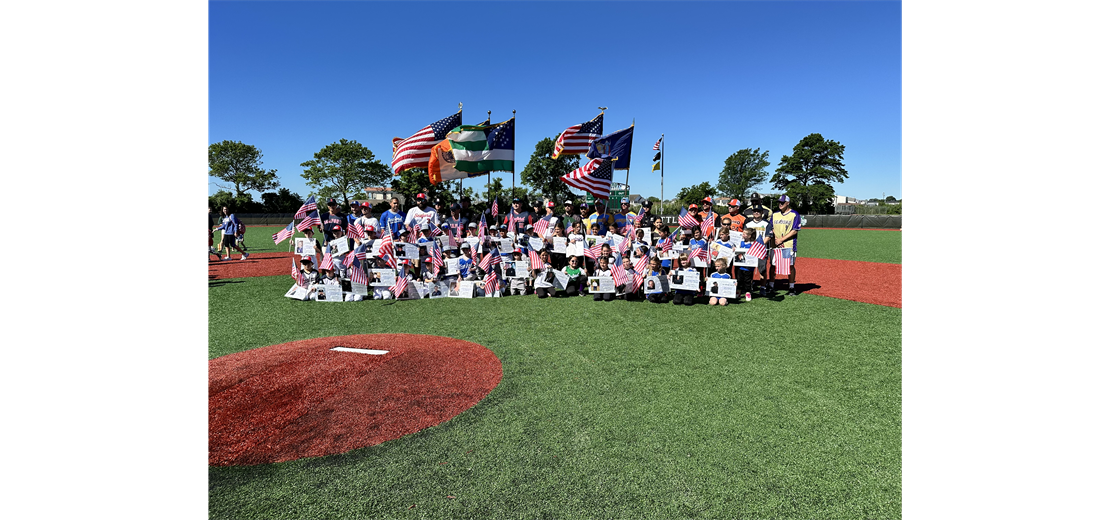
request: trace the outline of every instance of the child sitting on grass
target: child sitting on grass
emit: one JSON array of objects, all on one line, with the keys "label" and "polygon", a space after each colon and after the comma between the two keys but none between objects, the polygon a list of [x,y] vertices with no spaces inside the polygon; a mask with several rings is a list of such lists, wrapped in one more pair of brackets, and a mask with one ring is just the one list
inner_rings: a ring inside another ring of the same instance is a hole
[{"label": "child sitting on grass", "polygon": [[[716,271],[710,275],[710,280],[717,279],[730,279],[731,277],[727,272],[727,262],[724,258],[719,258],[715,261]],[[714,296],[715,292],[712,292],[712,289],[707,289],[707,293],[710,293],[709,305],[718,305],[725,306],[729,303],[727,298]],[[707,284],[712,282],[707,282]]]},{"label": "child sitting on grass", "polygon": [[562,268],[562,272],[567,275],[569,279],[565,291],[566,296],[579,296],[579,288],[584,279],[584,271],[579,265],[579,257],[571,255],[568,259],[569,265]]},{"label": "child sitting on grass", "polygon": [[[537,280],[542,277],[549,282],[553,281],[554,275],[551,271],[550,256],[547,251],[541,251],[539,254],[542,264],[541,268],[532,270],[533,275]],[[535,287],[537,297],[543,299],[553,294],[555,287]]]},{"label": "child sitting on grass", "polygon": [[652,294],[647,294],[651,291],[657,288],[647,286],[649,283],[646,278],[650,276],[657,277],[661,277],[665,276],[662,269],[661,260],[657,257],[653,257],[650,261],[647,274],[645,274],[645,293],[647,301],[654,303],[663,303],[665,298],[666,294],[661,292]]},{"label": "child sitting on grass", "polygon": [[[675,284],[679,283],[679,278],[690,277],[698,277],[698,271],[692,266],[690,258],[687,253],[683,252],[678,259],[679,266],[671,271],[670,275],[672,278],[671,284]],[[694,298],[697,292],[694,290],[675,290],[674,304],[677,305],[683,304],[689,306],[694,304]]]},{"label": "child sitting on grass", "polygon": [[[609,264],[609,256],[598,256],[597,263],[597,268],[592,276],[597,277],[612,277],[612,273]],[[594,301],[613,301],[614,293],[595,293],[593,297]]]}]

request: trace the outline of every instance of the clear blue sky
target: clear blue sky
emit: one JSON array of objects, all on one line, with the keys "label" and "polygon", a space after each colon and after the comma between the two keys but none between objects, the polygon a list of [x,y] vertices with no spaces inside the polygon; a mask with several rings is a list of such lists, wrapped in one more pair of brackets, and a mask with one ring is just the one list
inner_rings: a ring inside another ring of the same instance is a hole
[{"label": "clear blue sky", "polygon": [[[715,185],[726,157],[742,148],[770,150],[771,173],[802,137],[815,132],[845,145],[846,182],[834,185],[837,194],[865,198],[893,195],[902,198],[902,61],[901,4],[897,2],[573,2],[403,3],[381,2],[210,2],[209,7],[209,142],[242,141],[261,149],[265,168],[277,169],[281,185],[303,196],[309,193],[299,165],[323,147],[342,138],[359,141],[388,165],[392,137],[407,137],[427,124],[455,112],[462,101],[464,124],[479,123],[491,109],[493,121],[506,120],[517,109],[517,181],[537,142],[594,117],[604,105],[606,134],[636,123],[630,178],[633,193],[659,196],[660,174],[651,171],[654,141],[665,132],[665,199],[683,187],[707,181]],[[485,177],[464,181],[464,186],[481,190]]]}]

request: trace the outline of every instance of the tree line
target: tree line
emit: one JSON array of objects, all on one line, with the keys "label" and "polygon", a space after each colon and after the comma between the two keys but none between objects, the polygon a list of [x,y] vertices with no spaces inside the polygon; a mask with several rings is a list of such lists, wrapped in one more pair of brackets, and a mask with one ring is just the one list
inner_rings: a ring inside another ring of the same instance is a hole
[{"label": "tree line", "polygon": [[[448,205],[462,196],[471,196],[474,208],[484,211],[488,198],[501,200],[503,205],[516,196],[529,201],[549,198],[561,205],[562,200],[580,200],[560,178],[580,166],[582,160],[574,155],[551,159],[557,137],[541,139],[521,173],[522,186],[507,187],[501,177],[493,177],[477,194],[472,187],[459,191],[454,181],[432,185],[424,168],[410,169],[394,177],[391,168],[376,158],[372,150],[353,140],[341,139],[324,147],[309,160],[301,163],[303,177],[319,200],[334,197],[346,207],[351,200],[368,198],[364,187],[387,186],[410,201],[418,193],[426,193],[431,199],[440,198]],[[790,155],[783,155],[773,174],[768,171],[770,151],[744,147],[726,158],[715,185],[706,182],[682,188],[676,196],[676,209],[715,196],[737,198],[745,208],[750,194],[769,180],[771,189],[787,193],[801,214],[833,213],[834,183],[842,183],[849,176],[843,162],[844,145],[814,133],[801,139]],[[209,175],[226,183],[208,202],[213,209],[225,205],[239,212],[295,212],[304,201],[299,195],[279,186],[276,170],[266,170],[262,164],[262,152],[252,145],[226,140],[209,146]],[[254,201],[249,191],[261,192],[262,202]],[[382,201],[374,211],[382,211],[388,207],[388,201]],[[767,197],[764,206],[777,207]],[[655,213],[664,214],[667,208],[659,208]],[[647,197],[658,205],[658,197]]]}]

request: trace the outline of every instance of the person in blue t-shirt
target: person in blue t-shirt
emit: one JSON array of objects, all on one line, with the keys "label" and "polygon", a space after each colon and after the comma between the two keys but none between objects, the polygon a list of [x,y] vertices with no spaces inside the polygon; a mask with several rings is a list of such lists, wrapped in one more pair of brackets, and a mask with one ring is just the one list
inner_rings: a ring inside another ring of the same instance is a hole
[{"label": "person in blue t-shirt", "polygon": [[232,248],[238,250],[242,255],[240,260],[246,260],[249,256],[246,251],[238,246],[235,239],[239,226],[243,223],[233,214],[232,214],[227,206],[223,206],[222,210],[224,217],[220,225],[213,230],[222,230],[222,234],[221,249],[225,251],[225,255],[223,260],[230,260],[230,252]]},{"label": "person in blue t-shirt", "polygon": [[406,215],[401,212],[401,207],[398,197],[392,197],[390,204],[390,209],[383,212],[379,218],[379,223],[382,228],[390,231],[393,237],[397,237],[400,231],[403,227],[404,220]]}]

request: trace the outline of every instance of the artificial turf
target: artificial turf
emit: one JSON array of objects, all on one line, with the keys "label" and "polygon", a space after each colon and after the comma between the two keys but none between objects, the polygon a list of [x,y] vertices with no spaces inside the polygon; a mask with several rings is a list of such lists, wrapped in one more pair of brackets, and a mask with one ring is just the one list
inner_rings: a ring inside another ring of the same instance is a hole
[{"label": "artificial turf", "polygon": [[253,467],[209,468],[209,515],[216,518],[892,518],[901,517],[901,310],[811,295],[739,303],[724,308],[631,302],[594,302],[588,297],[540,300],[534,297],[340,303],[299,302],[280,297],[293,282],[287,275],[214,281],[209,284],[209,358],[296,339],[338,335],[395,332],[445,335],[484,345],[500,357],[504,373],[501,384],[476,406],[441,425],[393,441],[343,454]]}]

